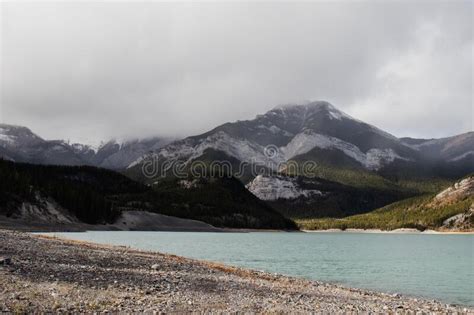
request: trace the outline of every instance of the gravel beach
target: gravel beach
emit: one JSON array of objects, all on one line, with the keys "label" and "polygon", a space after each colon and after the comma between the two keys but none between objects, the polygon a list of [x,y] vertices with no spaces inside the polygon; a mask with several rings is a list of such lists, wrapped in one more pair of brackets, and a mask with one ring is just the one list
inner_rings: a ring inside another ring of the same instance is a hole
[{"label": "gravel beach", "polygon": [[332,313],[353,312],[402,313],[407,311],[425,313],[474,313],[473,309],[447,305],[434,301],[349,288],[336,285],[237,268],[152,252],[142,251],[116,246],[107,246],[35,235],[29,233],[0,230],[0,311],[7,312],[198,312],[328,312]]}]

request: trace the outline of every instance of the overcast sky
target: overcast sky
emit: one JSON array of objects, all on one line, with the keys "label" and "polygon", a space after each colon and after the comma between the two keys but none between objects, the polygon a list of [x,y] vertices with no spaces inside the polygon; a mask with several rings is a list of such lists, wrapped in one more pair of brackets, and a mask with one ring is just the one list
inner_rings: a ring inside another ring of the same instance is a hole
[{"label": "overcast sky", "polygon": [[473,5],[471,1],[411,1],[401,2],[355,1],[307,3],[280,2],[238,3],[157,3],[108,2],[88,3],[1,3],[1,85],[0,122],[25,125],[47,139],[65,138],[75,141],[95,141],[110,138],[142,137],[151,135],[184,136],[204,132],[224,122],[251,118],[280,104],[316,100],[326,100],[355,117],[375,125],[397,136],[442,137],[473,130]]}]

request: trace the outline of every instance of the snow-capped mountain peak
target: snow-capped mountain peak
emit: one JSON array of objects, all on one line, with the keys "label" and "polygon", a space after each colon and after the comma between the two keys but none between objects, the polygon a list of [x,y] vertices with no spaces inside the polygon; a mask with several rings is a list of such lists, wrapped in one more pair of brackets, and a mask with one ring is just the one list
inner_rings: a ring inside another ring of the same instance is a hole
[{"label": "snow-capped mountain peak", "polygon": [[129,141],[121,141],[113,140],[95,146],[82,143],[69,143],[69,141],[59,140],[44,140],[29,129],[25,127],[4,124],[0,124],[0,158],[6,159],[18,162],[25,162],[39,164],[78,165],[91,165],[115,169],[119,169],[124,168],[132,162],[149,151],[156,150],[169,143],[170,140],[158,137],[146,139]]},{"label": "snow-capped mountain peak", "polygon": [[[325,151],[339,151],[368,170],[376,170],[397,160],[409,161],[413,159],[415,150],[402,143],[395,137],[377,128],[353,118],[324,100],[302,104],[289,104],[277,106],[268,112],[251,120],[223,124],[204,134],[187,138],[164,147],[155,153],[155,157],[179,159],[185,161],[191,161],[203,155],[206,150],[211,149],[222,152],[242,162],[255,162],[262,163],[271,169],[279,166],[277,164],[310,152],[314,149]],[[265,153],[265,149],[270,145],[278,150],[277,155],[269,158]],[[129,165],[129,169],[143,162],[143,156]]]},{"label": "snow-capped mountain peak", "polygon": [[29,145],[35,143],[39,143],[45,141],[35,134],[29,129],[25,127],[13,125],[4,124],[0,124],[0,146],[5,147],[21,147]]},{"label": "snow-capped mountain peak", "polygon": [[272,110],[268,113],[272,113],[278,111],[282,112],[285,117],[289,117],[293,116],[298,115],[303,119],[307,118],[312,114],[323,114],[327,115],[330,119],[334,119],[341,120],[342,118],[355,120],[355,119],[338,109],[327,101],[315,101],[302,104],[286,104],[277,106]]},{"label": "snow-capped mountain peak", "polygon": [[[280,165],[289,160],[312,160],[327,163],[331,163],[331,167],[346,167],[364,168],[369,171],[378,171],[391,164],[398,162],[405,165],[429,158],[448,163],[456,163],[464,167],[474,158],[474,133],[469,133],[449,138],[434,140],[412,139],[400,139],[373,126],[352,117],[325,101],[317,101],[300,104],[280,105],[254,119],[223,124],[203,134],[176,141],[157,137],[153,138],[126,141],[112,140],[95,147],[86,144],[44,140],[25,127],[0,124],[0,156],[13,161],[45,164],[88,165],[117,169],[140,167],[146,158],[151,156],[176,159],[183,161],[192,161],[209,152],[211,156],[230,157],[235,161],[263,164],[268,168],[280,170]],[[266,155],[269,146],[276,150],[276,154],[271,156]]]}]

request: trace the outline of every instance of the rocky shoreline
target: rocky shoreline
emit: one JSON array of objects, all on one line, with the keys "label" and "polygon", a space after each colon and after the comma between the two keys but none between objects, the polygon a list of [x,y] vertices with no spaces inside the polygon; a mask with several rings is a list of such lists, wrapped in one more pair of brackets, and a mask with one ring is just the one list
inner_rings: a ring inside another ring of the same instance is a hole
[{"label": "rocky shoreline", "polygon": [[152,252],[135,250],[127,247],[101,245],[34,235],[28,233],[0,230],[0,312],[151,312],[204,312],[327,312],[331,313],[356,312],[398,313],[402,312],[439,313],[474,313],[473,309],[447,305],[434,301],[375,292],[238,268]]}]

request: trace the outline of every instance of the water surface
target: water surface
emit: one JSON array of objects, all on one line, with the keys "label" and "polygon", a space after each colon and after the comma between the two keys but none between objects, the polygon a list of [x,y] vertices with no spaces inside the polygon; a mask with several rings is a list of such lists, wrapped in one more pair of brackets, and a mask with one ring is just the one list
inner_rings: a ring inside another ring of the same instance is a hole
[{"label": "water surface", "polygon": [[448,303],[474,306],[474,235],[403,234],[341,233],[230,233],[156,232],[114,232],[91,231],[83,233],[51,233],[57,236],[106,244],[125,245],[140,249],[151,250],[260,270],[342,284],[350,286],[435,299]]}]

